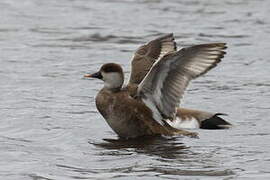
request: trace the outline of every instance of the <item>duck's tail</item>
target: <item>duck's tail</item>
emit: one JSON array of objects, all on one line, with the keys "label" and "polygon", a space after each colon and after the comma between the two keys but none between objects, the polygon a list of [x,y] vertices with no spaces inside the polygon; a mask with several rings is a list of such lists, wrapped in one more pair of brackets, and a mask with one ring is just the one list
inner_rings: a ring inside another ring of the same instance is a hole
[{"label": "duck's tail", "polygon": [[215,114],[211,117],[207,119],[201,121],[200,128],[203,129],[227,129],[233,126],[228,122],[219,116],[224,115],[225,115],[227,114],[217,113]]},{"label": "duck's tail", "polygon": [[176,119],[173,121],[167,121],[169,125],[170,125],[175,128],[180,129],[185,128],[192,129],[196,128],[207,129],[226,129],[231,127],[232,125],[228,122],[219,116],[223,115],[227,115],[226,114],[220,113],[211,113],[203,111],[196,110],[183,108],[178,108],[177,110]]}]

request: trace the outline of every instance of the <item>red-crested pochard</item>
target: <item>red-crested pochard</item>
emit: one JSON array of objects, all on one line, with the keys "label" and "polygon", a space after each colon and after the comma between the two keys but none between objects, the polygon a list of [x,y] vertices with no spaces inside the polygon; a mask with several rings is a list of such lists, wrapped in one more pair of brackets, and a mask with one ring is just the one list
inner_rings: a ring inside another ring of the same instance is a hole
[{"label": "red-crested pochard", "polygon": [[104,64],[97,73],[90,74],[86,74],[85,77],[97,78],[104,81],[104,86],[99,92],[96,98],[96,104],[97,108],[112,129],[122,138],[133,138],[148,135],[168,135],[166,136],[178,135],[197,136],[196,133],[187,131],[180,128],[193,128],[216,129],[228,128],[232,125],[218,116],[222,113],[213,113],[183,108],[179,108],[180,101],[190,80],[194,79],[204,74],[217,65],[225,55],[226,43],[214,43],[197,45],[181,49],[177,51],[176,44],[174,40],[173,34],[167,34],[148,43],[142,46],[136,51],[132,61],[131,75],[127,86],[123,86],[124,80],[124,74],[120,64],[110,63]]}]

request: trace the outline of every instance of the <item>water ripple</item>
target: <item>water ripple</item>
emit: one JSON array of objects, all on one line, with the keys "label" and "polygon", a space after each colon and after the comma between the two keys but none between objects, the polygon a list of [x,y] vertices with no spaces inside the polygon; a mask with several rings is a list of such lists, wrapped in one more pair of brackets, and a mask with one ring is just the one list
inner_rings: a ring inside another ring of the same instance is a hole
[{"label": "water ripple", "polygon": [[[0,2],[1,16],[0,41],[1,56],[0,77],[0,106],[1,110],[0,133],[0,179],[156,179],[268,179],[270,170],[269,121],[270,74],[269,67],[269,13],[270,1],[264,0],[257,1],[251,0],[204,1],[194,0],[171,1],[159,0],[142,0],[114,1],[100,0],[86,1],[82,0],[42,1],[29,0],[25,1],[5,0]],[[226,56],[220,65],[212,71],[191,83],[184,101],[181,100],[181,106],[212,112],[223,112],[229,115],[228,119],[234,124],[234,128],[224,131],[195,130],[200,134],[200,140],[181,137],[169,137],[146,138],[135,140],[119,140],[95,108],[95,97],[102,85],[102,81],[90,80],[83,80],[82,75],[86,72],[93,72],[106,62],[116,62],[122,64],[127,78],[130,73],[130,60],[134,52],[140,45],[166,33],[173,32],[179,47],[218,41],[227,43],[228,47]]]}]

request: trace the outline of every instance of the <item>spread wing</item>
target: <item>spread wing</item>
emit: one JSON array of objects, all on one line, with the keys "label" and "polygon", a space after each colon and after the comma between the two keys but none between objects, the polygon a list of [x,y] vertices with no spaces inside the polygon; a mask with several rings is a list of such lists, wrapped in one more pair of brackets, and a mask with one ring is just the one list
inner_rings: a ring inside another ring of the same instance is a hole
[{"label": "spread wing", "polygon": [[210,44],[205,44],[193,46],[188,48],[184,48],[176,52],[165,55],[161,60],[156,62],[143,80],[139,85],[137,92],[138,96],[142,98],[143,102],[152,110],[155,120],[162,124],[164,119],[168,119],[172,120],[175,118],[176,110],[180,103],[180,100],[190,80],[191,80],[205,73],[217,65],[221,60],[224,56],[225,52],[222,50],[226,49],[226,44],[222,43],[214,43]]},{"label": "spread wing", "polygon": [[145,45],[142,46],[136,51],[131,64],[131,73],[129,81],[129,84],[139,84],[151,68],[154,63],[161,58],[166,54],[170,52],[176,51],[176,44],[174,40],[173,34],[171,33],[172,34],[167,34],[163,36],[151,41]]}]

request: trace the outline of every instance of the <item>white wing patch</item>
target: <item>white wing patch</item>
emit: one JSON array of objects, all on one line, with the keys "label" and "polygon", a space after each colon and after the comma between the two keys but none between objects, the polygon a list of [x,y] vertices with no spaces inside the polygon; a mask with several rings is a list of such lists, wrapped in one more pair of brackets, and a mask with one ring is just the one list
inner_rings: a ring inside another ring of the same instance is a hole
[{"label": "white wing patch", "polygon": [[177,129],[183,129],[181,128],[188,129],[196,129],[200,128],[200,125],[197,119],[194,118],[182,120],[182,119],[178,117],[174,120],[173,121],[169,120],[165,121],[171,126]]}]

